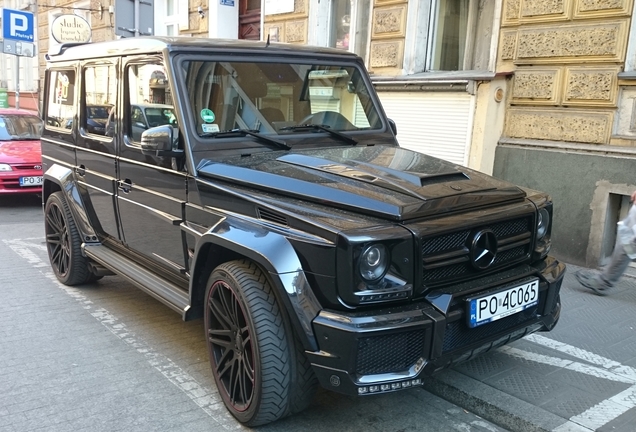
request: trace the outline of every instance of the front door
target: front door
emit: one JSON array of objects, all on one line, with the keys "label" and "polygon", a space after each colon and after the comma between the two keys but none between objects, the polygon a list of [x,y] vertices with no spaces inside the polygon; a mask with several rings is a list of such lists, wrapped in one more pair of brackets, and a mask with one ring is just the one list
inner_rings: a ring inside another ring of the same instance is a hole
[{"label": "front door", "polygon": [[239,39],[254,40],[260,40],[261,38],[260,32],[261,14],[261,0],[239,0]]},{"label": "front door", "polygon": [[125,90],[122,122],[124,134],[119,155],[119,174],[117,198],[124,244],[134,256],[145,261],[147,265],[158,265],[176,275],[184,275],[186,262],[184,241],[180,227],[187,196],[186,188],[187,176],[185,171],[179,167],[179,161],[171,157],[144,155],[141,150],[140,135],[133,132],[133,127],[140,127],[133,117],[133,110],[138,117],[138,110],[144,110],[143,117],[149,120],[144,127],[151,127],[163,125],[173,125],[175,121],[172,105],[154,103],[153,91],[153,82],[167,82],[167,76],[161,58],[155,59],[132,59],[127,62],[124,69]]}]

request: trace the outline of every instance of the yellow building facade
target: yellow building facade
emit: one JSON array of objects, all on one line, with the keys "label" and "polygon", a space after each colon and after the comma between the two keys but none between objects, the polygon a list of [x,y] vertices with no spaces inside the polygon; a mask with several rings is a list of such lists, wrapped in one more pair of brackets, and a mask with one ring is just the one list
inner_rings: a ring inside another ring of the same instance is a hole
[{"label": "yellow building facade", "polygon": [[556,251],[566,261],[591,267],[602,265],[613,251],[616,223],[629,209],[629,196],[636,188],[636,113],[634,109],[636,77],[634,73],[636,32],[633,19],[633,0],[504,0],[498,51],[497,71],[513,73],[506,114],[504,130],[496,151],[494,174],[508,180],[550,192],[555,200],[557,209],[554,242]]}]

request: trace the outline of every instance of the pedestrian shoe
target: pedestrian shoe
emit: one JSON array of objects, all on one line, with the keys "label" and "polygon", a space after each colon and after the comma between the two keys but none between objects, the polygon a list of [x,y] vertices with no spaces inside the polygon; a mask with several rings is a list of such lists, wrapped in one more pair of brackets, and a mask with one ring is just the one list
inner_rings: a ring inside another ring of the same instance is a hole
[{"label": "pedestrian shoe", "polygon": [[605,296],[609,294],[611,287],[604,284],[599,280],[599,276],[597,273],[590,271],[578,271],[574,274],[576,278],[581,285],[592,290],[596,294],[600,296]]}]

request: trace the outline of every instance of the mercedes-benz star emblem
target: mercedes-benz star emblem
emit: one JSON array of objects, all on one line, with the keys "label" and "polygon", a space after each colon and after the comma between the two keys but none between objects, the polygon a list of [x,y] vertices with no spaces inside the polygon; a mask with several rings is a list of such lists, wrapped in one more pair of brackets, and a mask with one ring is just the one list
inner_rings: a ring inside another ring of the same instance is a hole
[{"label": "mercedes-benz star emblem", "polygon": [[470,248],[470,257],[472,265],[477,269],[482,270],[487,268],[494,262],[497,251],[497,239],[494,233],[490,229],[485,229],[477,232],[473,237]]}]

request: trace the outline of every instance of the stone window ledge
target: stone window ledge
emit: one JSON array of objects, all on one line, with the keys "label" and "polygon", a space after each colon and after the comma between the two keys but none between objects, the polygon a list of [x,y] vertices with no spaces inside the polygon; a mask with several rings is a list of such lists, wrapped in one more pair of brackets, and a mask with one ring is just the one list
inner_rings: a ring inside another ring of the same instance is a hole
[{"label": "stone window ledge", "polygon": [[448,71],[446,72],[429,72],[398,76],[371,76],[372,83],[379,91],[445,91],[466,92],[471,94],[475,94],[476,83],[483,81],[491,81],[500,76],[511,75],[511,73],[500,74],[492,72],[470,71]]},{"label": "stone window ledge", "polygon": [[514,147],[521,147],[560,151],[568,151],[584,153],[593,153],[613,156],[636,157],[636,147],[620,145],[588,144],[569,142],[541,140],[512,138],[502,137],[499,141],[498,145],[504,145]]}]

